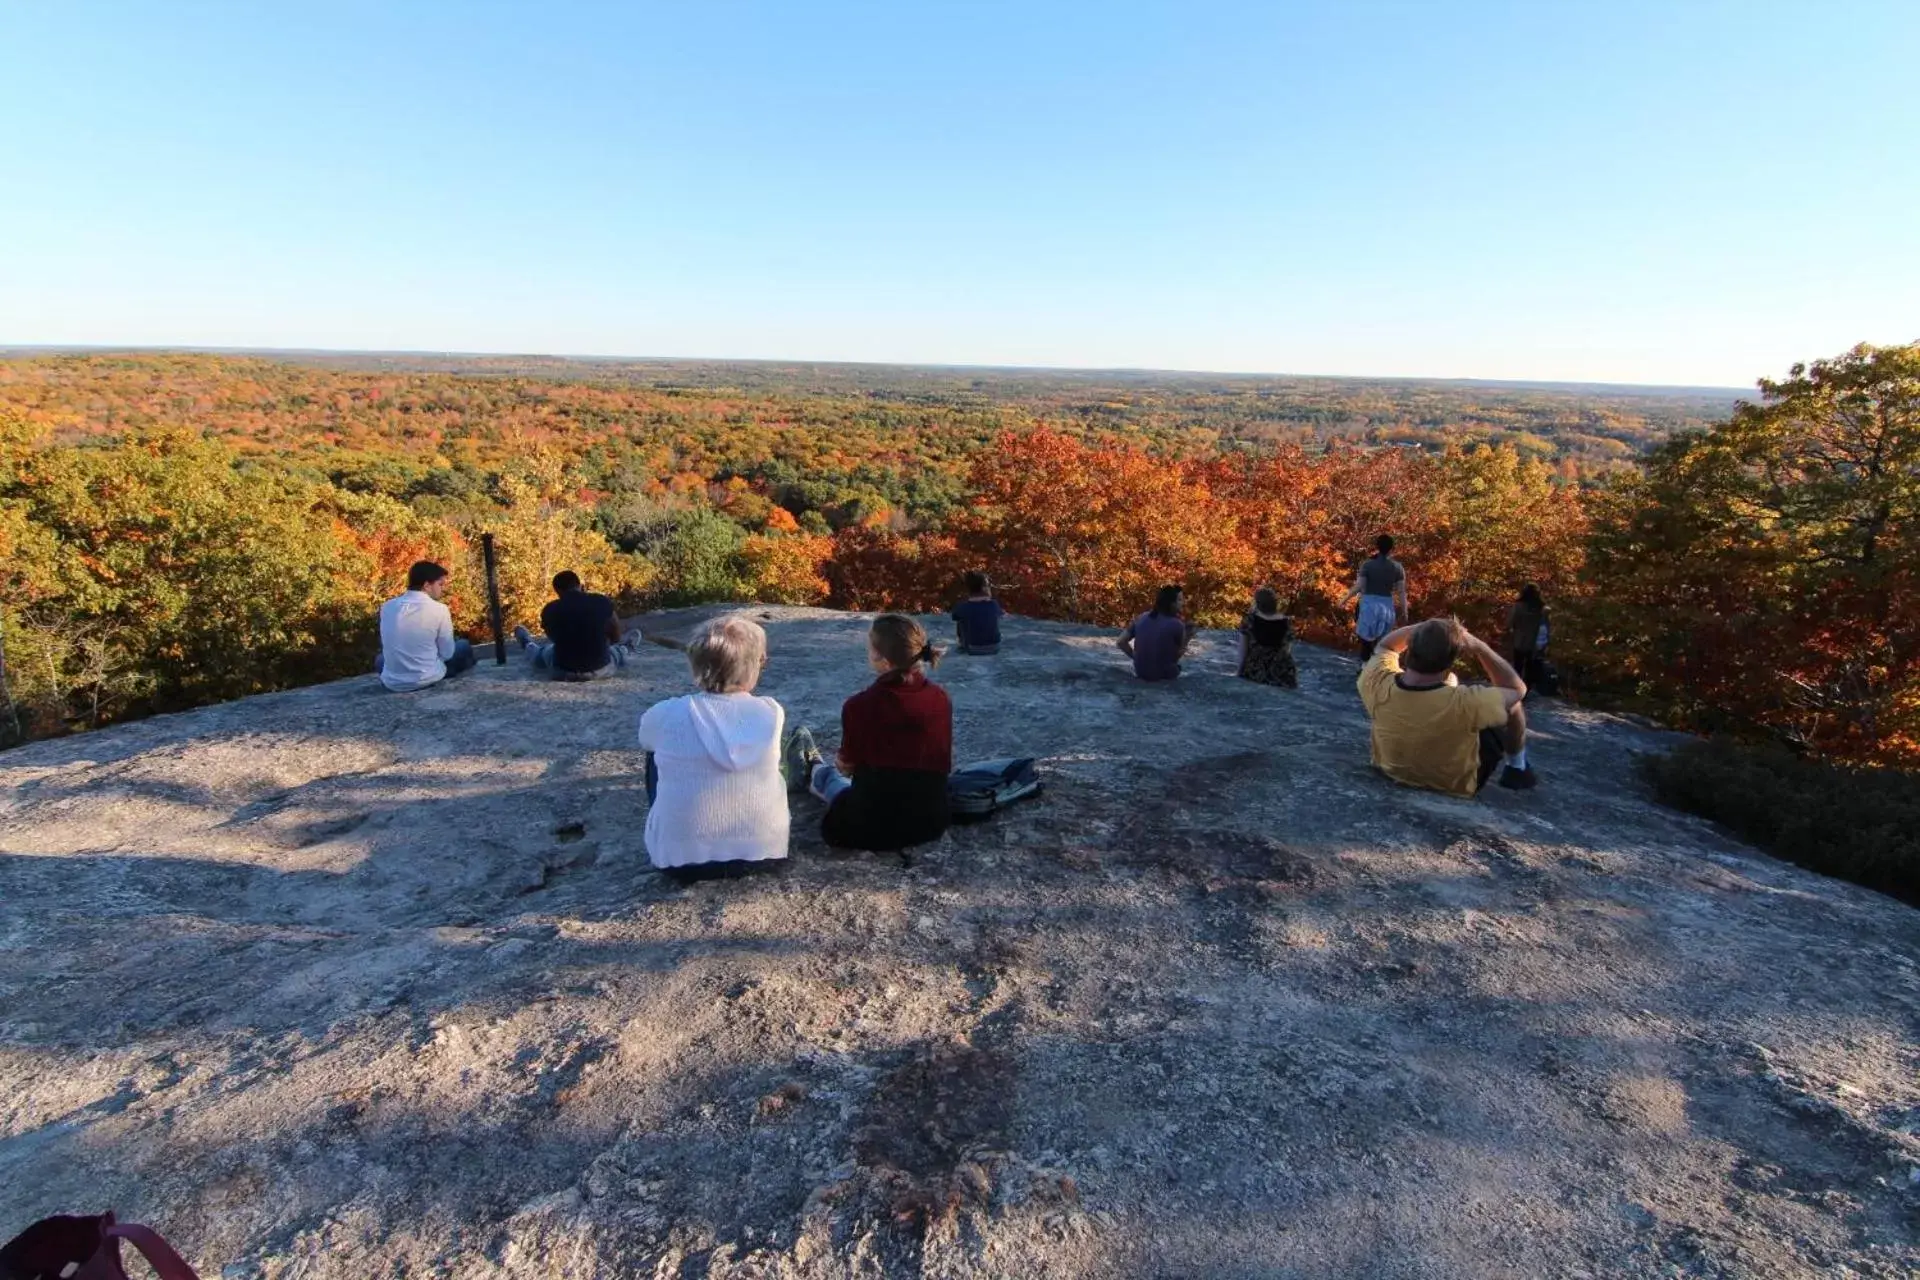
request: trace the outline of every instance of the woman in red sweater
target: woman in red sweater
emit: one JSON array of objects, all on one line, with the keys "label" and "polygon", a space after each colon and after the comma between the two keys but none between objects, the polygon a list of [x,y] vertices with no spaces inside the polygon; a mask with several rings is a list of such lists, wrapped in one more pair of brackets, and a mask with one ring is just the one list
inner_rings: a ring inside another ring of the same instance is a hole
[{"label": "woman in red sweater", "polygon": [[826,763],[803,728],[789,741],[789,785],[804,785],[828,805],[821,834],[830,846],[889,852],[937,839],[948,826],[947,780],[952,768],[952,708],[946,691],[927,677],[942,656],[917,621],[891,613],[875,619],[868,636],[869,663],[879,678],[843,704],[840,748],[834,765]]}]

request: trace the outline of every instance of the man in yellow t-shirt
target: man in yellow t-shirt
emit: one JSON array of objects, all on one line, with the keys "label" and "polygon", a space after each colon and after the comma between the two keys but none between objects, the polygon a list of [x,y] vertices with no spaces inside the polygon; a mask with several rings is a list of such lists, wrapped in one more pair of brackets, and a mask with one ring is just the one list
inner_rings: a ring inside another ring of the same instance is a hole
[{"label": "man in yellow t-shirt", "polygon": [[[1383,637],[1358,677],[1358,692],[1372,723],[1372,763],[1400,783],[1473,797],[1504,762],[1500,785],[1514,790],[1528,790],[1538,784],[1526,756],[1525,683],[1506,660],[1455,620],[1447,617],[1400,628]],[[1454,681],[1451,668],[1464,653],[1477,659],[1492,686],[1461,686]]]}]

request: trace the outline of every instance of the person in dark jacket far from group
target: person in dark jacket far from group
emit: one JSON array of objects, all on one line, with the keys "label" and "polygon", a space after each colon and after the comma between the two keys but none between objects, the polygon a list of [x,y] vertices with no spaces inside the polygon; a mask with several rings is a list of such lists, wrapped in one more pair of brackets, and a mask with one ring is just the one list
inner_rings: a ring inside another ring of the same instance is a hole
[{"label": "person in dark jacket far from group", "polygon": [[607,595],[585,591],[578,575],[570,569],[557,574],[551,582],[557,597],[543,607],[541,618],[546,640],[536,641],[525,626],[515,626],[514,635],[536,670],[552,670],[555,680],[579,682],[606,676],[624,667],[634,652],[639,633],[622,635],[613,601]]},{"label": "person in dark jacket far from group", "polygon": [[1180,673],[1180,663],[1191,641],[1194,629],[1182,617],[1184,602],[1183,587],[1169,584],[1158,589],[1153,609],[1130,622],[1118,641],[1118,647],[1132,661],[1136,675],[1144,681],[1163,681],[1175,679]]},{"label": "person in dark jacket far from group", "polygon": [[1006,613],[998,600],[993,597],[991,584],[985,572],[969,571],[965,578],[968,597],[956,605],[952,611],[959,652],[972,655],[989,655],[997,653],[1001,641],[999,620]]},{"label": "person in dark jacket far from group", "polygon": [[938,839],[947,828],[949,815],[947,780],[952,770],[952,706],[946,691],[927,677],[942,657],[917,621],[891,613],[876,618],[867,637],[869,666],[878,674],[872,685],[843,703],[841,739],[835,763],[826,763],[806,728],[795,730],[785,750],[789,788],[809,790],[827,804],[821,835],[830,846],[889,853]]},{"label": "person in dark jacket far from group", "polygon": [[1548,611],[1537,584],[1528,583],[1522,589],[1508,616],[1508,638],[1513,668],[1526,680],[1535,680],[1538,660],[1545,647],[1548,629]]}]

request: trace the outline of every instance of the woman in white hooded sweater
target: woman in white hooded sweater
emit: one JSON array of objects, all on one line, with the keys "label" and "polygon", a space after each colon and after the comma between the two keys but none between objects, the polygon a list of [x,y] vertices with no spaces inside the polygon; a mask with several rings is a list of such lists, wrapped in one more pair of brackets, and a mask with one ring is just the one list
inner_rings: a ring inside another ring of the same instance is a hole
[{"label": "woman in white hooded sweater", "polygon": [[647,782],[650,805],[645,827],[645,841],[651,862],[678,880],[724,877],[785,866],[789,834],[788,794],[779,770],[784,711],[778,701],[752,693],[767,659],[765,630],[747,618],[729,615],[709,622],[686,647],[689,663],[700,691],[654,704],[640,717],[639,746],[648,753]]}]

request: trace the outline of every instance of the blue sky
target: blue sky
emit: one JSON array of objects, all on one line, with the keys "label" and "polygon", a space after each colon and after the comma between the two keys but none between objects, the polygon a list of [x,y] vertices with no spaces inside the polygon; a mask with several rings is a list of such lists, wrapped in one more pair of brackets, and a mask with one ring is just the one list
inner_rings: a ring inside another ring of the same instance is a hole
[{"label": "blue sky", "polygon": [[1163,4],[208,4],[0,3],[0,343],[280,346],[1095,366],[1739,385],[1854,344],[1920,338],[1920,3],[1584,0]]}]

